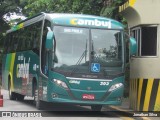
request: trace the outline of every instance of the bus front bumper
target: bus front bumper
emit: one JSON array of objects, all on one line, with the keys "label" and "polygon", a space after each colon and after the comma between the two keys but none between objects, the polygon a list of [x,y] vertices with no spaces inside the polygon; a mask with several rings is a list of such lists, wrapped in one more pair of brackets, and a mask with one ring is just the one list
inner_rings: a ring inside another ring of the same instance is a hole
[{"label": "bus front bumper", "polygon": [[[88,93],[88,91],[76,90],[69,90],[62,93],[59,93],[55,91],[53,92],[49,92],[48,96],[48,100],[46,101],[51,102],[68,103],[80,105],[121,105],[122,101],[123,91],[124,91],[124,87],[122,87],[120,88],[115,90],[111,92],[101,91],[97,92],[93,91],[89,91]],[[83,98],[83,95],[95,95],[95,98],[93,99],[88,98],[86,99]],[[97,99],[96,100],[96,95],[99,98]]]}]

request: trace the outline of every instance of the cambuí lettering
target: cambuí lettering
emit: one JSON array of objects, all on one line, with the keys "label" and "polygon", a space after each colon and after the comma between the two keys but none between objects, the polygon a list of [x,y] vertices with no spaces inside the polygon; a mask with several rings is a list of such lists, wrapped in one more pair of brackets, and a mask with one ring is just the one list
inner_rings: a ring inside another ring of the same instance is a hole
[{"label": "cambu\u00ed lettering", "polygon": [[29,76],[29,67],[30,57],[27,64],[26,62],[26,58],[24,56],[23,63],[19,64],[17,64],[17,78],[22,78],[27,79]]},{"label": "cambu\u00ed lettering", "polygon": [[84,19],[79,19],[73,18],[75,19],[71,19],[70,23],[73,25],[85,25],[88,26],[86,25],[91,26],[106,27],[111,28],[111,21],[104,21],[96,19],[92,20]]}]

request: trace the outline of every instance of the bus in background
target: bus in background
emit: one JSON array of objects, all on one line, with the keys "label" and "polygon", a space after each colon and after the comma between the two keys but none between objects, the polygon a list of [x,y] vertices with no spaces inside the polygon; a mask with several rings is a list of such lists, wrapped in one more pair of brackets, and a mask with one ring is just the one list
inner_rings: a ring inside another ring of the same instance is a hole
[{"label": "bus in background", "polygon": [[[102,17],[87,15],[49,13],[41,13],[33,17],[26,19],[7,31],[4,47],[3,63],[2,68],[2,83],[4,88],[9,90],[9,98],[12,100],[23,100],[25,96],[33,96],[37,109],[43,109],[43,102],[51,102],[68,103],[87,106],[91,106],[92,110],[100,111],[103,105],[120,105],[124,90],[125,68],[125,53],[126,39],[123,25],[117,21]],[[136,44],[134,39],[127,37],[130,41],[130,55],[135,54]]]}]

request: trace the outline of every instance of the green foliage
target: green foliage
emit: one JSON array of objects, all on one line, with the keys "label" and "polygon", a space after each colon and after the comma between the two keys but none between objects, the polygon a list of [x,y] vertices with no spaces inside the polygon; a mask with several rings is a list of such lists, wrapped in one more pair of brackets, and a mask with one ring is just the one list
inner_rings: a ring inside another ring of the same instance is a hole
[{"label": "green foliage", "polygon": [[[27,14],[27,12],[29,16],[32,16],[40,12],[47,12],[64,13],[76,13],[87,14],[100,15],[101,8],[103,7],[103,0],[28,0],[26,5],[24,7],[23,12]],[[22,1],[24,0],[20,0]]]},{"label": "green foliage", "polygon": [[117,20],[121,22],[127,27],[127,22],[125,18],[119,13],[119,6],[127,0],[113,0],[110,4],[109,6],[104,6],[101,10],[100,15],[106,17],[112,18]]},{"label": "green foliage", "polygon": [[[18,7],[19,1],[20,0],[1,0],[0,3],[0,20],[4,14],[11,12],[17,12],[15,13],[20,12],[20,9]],[[9,14],[8,13],[8,15],[9,15]]]},{"label": "green foliage", "polygon": [[109,5],[111,6],[104,6],[101,11],[101,16],[104,16],[114,18],[118,15],[119,15],[118,10],[119,5],[125,0],[116,0],[114,1]]},{"label": "green foliage", "polygon": [[2,19],[5,14],[8,16],[12,15],[11,14],[11,12],[16,12],[16,13],[20,12],[20,8],[18,8],[19,2],[19,0],[0,0],[0,27],[1,25],[0,30],[0,35],[1,33],[0,37],[4,31],[5,32],[8,28],[8,25],[6,25],[5,21]]},{"label": "green foliage", "polygon": [[110,3],[111,4],[106,6],[104,3],[107,2],[109,2],[109,0],[26,0],[20,0],[20,5],[23,9],[23,13],[27,15],[28,16],[32,16],[38,13],[42,12],[46,12],[63,13],[76,13],[85,14],[98,15],[102,16],[116,19],[120,20],[125,23],[126,22],[124,18],[118,13],[118,7],[121,3],[125,1],[126,0],[114,0],[110,1]]},{"label": "green foliage", "polygon": [[100,15],[105,17],[106,16],[110,18],[113,16],[113,9],[114,11],[115,7],[103,7],[101,11]]}]

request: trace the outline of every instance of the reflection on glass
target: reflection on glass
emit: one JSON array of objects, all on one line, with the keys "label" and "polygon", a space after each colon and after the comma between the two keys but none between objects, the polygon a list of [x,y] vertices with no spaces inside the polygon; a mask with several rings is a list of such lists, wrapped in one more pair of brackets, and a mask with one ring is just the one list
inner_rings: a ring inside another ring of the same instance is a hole
[{"label": "reflection on glass", "polygon": [[63,73],[70,73],[70,76],[72,73],[87,74],[91,74],[91,69],[90,67],[91,63],[99,63],[101,68],[100,72],[95,74],[106,74],[107,69],[108,70],[113,70],[115,69],[119,71],[122,71],[123,62],[122,60],[123,56],[122,51],[122,32],[118,30],[109,30],[81,28],[73,27],[59,26],[55,26],[54,29],[55,38],[56,42],[56,46],[55,53],[53,59],[54,63],[53,66],[54,70]]},{"label": "reflection on glass", "polygon": [[94,55],[92,55],[92,60],[95,62],[101,63],[101,66],[107,67],[108,66],[121,66],[122,64],[122,39],[121,32],[117,30],[103,30],[97,29],[93,29],[91,30],[92,38],[92,50]]}]

